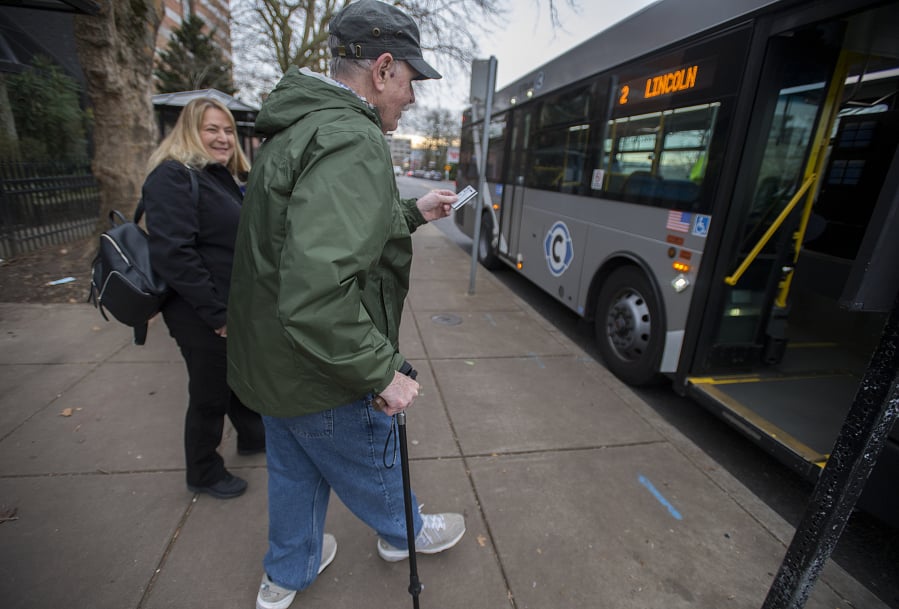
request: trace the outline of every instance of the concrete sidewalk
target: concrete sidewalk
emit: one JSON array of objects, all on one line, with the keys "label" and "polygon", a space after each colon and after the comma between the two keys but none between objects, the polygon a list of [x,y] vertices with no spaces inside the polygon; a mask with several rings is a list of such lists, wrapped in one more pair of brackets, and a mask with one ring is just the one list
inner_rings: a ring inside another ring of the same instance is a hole
[{"label": "concrete sidewalk", "polygon": [[[756,609],[761,606],[792,535],[792,528],[600,366],[482,269],[474,297],[467,294],[470,259],[434,226],[416,232],[412,287],[401,331],[402,351],[418,370],[425,394],[407,415],[413,485],[426,511],[457,511],[466,514],[468,531],[459,546],[441,555],[419,557],[425,609],[648,609]],[[182,440],[187,378],[180,355],[161,321],[153,321],[146,347],[132,346],[128,328],[103,321],[90,305],[0,305],[0,607],[6,609],[253,608],[267,535],[265,458],[238,456],[231,428],[220,449],[230,469],[251,483],[246,495],[228,502],[189,493],[184,482]],[[376,554],[376,536],[332,497],[327,529],[339,539],[336,561],[291,605],[295,609],[367,607],[386,609],[410,607],[408,563],[385,564]],[[874,609],[886,606],[831,562],[806,605],[811,609]]]}]

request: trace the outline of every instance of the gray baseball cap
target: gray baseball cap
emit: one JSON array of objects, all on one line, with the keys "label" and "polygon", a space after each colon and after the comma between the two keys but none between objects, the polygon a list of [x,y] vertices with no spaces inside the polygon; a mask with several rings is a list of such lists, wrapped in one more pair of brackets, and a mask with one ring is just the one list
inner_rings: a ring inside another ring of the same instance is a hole
[{"label": "gray baseball cap", "polygon": [[339,45],[331,48],[332,55],[336,56],[363,59],[374,59],[386,52],[391,53],[395,59],[405,61],[425,79],[441,79],[441,74],[423,60],[420,44],[420,30],[411,17],[397,7],[378,0],[359,0],[348,5],[333,17],[329,25],[329,33],[340,41]]}]

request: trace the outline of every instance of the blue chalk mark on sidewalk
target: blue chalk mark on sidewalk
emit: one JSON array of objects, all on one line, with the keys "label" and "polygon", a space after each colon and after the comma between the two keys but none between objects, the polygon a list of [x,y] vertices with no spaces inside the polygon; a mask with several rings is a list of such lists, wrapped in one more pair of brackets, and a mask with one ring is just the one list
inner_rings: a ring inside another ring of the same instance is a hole
[{"label": "blue chalk mark on sidewalk", "polygon": [[545,369],[545,366],[538,355],[537,354],[533,352],[529,352],[528,357],[534,360],[540,369]]},{"label": "blue chalk mark on sidewalk", "polygon": [[682,516],[674,507],[654,486],[645,476],[641,475],[638,478],[639,482],[648,489],[653,496],[664,506],[675,519],[682,520]]}]

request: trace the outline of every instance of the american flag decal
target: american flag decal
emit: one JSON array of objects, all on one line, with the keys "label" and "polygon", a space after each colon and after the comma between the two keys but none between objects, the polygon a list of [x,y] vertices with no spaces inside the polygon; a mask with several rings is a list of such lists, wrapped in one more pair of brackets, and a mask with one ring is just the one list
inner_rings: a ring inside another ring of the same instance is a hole
[{"label": "american flag decal", "polygon": [[689,212],[673,211],[669,211],[666,226],[667,229],[679,232],[687,233],[690,229],[691,214]]}]

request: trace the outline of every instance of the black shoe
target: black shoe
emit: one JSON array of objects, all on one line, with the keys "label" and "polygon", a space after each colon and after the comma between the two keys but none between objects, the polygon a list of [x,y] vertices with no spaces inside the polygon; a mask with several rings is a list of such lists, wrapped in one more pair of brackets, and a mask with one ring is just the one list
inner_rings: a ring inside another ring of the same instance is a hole
[{"label": "black shoe", "polygon": [[238,446],[237,451],[238,455],[245,456],[249,456],[257,454],[265,454],[266,449],[264,444],[256,447],[244,447]]},{"label": "black shoe", "polygon": [[208,486],[197,486],[187,485],[190,491],[196,493],[205,493],[220,499],[228,499],[237,497],[243,494],[246,490],[248,485],[245,480],[226,472],[225,476],[217,482]]}]

